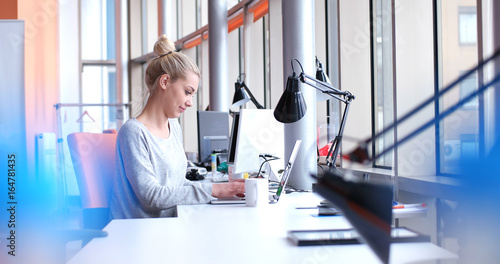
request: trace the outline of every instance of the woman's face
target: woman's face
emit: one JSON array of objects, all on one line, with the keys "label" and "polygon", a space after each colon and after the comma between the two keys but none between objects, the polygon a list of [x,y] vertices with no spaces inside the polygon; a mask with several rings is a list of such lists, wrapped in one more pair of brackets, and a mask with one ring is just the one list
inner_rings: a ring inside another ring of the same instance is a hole
[{"label": "woman's face", "polygon": [[174,82],[173,82],[167,74],[167,79],[165,84],[164,101],[164,107],[163,107],[165,114],[168,118],[178,118],[187,108],[192,106],[192,99],[196,93],[198,88],[199,80],[198,76],[190,71],[185,79],[180,78]]}]

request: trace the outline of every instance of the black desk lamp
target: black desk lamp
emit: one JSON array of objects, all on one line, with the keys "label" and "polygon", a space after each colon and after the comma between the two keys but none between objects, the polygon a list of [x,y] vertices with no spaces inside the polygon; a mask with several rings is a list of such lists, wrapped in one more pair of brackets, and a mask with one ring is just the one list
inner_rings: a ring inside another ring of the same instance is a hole
[{"label": "black desk lamp", "polygon": [[317,67],[316,79],[304,73],[302,66],[298,60],[294,59],[301,66],[301,73],[297,76],[294,71],[292,59],[292,75],[288,77],[286,88],[275,109],[274,116],[281,123],[292,123],[298,121],[304,116],[307,109],[302,93],[299,88],[299,81],[303,82],[332,97],[344,103],[345,107],[338,133],[333,141],[325,160],[330,169],[318,178],[317,192],[339,208],[367,243],[384,263],[388,263],[389,259],[390,238],[392,215],[392,202],[393,194],[392,187],[367,183],[358,183],[346,181],[335,166],[350,104],[356,97],[349,92],[338,90],[326,81],[328,80],[322,71],[321,64],[316,59]]},{"label": "black desk lamp", "polygon": [[252,101],[255,106],[259,109],[264,109],[264,107],[260,104],[258,102],[253,95],[250,90],[245,84],[243,79],[241,79],[241,76],[246,76],[243,72],[238,78],[236,82],[235,83],[235,91],[233,99],[233,102],[231,107],[238,107],[242,105],[243,105],[249,101]]},{"label": "black desk lamp", "polygon": [[[274,114],[277,121],[284,123],[292,123],[298,121],[305,115],[307,108],[301,91],[299,87],[299,81],[315,88],[319,91],[344,103],[345,107],[338,133],[333,141],[326,158],[327,165],[329,166],[331,171],[338,175],[342,175],[336,168],[335,166],[343,134],[349,108],[351,101],[355,99],[354,95],[347,91],[341,91],[323,80],[328,80],[317,73],[317,77],[321,77],[321,80],[316,79],[304,73],[302,66],[296,58],[291,61],[293,74],[288,77],[286,88],[275,109]],[[294,60],[301,66],[301,72],[297,77],[293,65]]]}]

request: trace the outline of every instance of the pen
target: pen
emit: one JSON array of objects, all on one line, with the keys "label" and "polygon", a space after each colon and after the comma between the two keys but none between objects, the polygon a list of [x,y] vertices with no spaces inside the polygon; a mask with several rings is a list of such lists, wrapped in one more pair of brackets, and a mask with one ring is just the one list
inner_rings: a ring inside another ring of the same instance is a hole
[{"label": "pen", "polygon": [[394,204],[393,209],[412,208],[421,207],[426,207],[426,204],[424,203],[420,203],[422,204],[403,204],[395,205]]}]

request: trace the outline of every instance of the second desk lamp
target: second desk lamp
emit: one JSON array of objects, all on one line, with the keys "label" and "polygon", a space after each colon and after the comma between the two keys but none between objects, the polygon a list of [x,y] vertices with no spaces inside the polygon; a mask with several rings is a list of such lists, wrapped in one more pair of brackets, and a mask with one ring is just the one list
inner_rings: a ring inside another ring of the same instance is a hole
[{"label": "second desk lamp", "polygon": [[[327,78],[321,77],[321,73],[317,73],[317,77],[323,79],[319,80],[314,78],[305,73],[300,63],[296,58],[291,61],[293,74],[288,77],[286,88],[275,109],[274,114],[277,121],[284,123],[292,123],[298,121],[305,115],[307,108],[301,91],[299,87],[299,81],[313,87],[322,93],[334,98],[344,103],[345,106],[340,126],[337,134],[330,148],[326,157],[326,161],[331,171],[338,175],[343,175],[336,167],[336,162],[348,113],[351,101],[355,99],[354,95],[347,91],[342,91],[334,87],[330,84],[326,82]],[[301,68],[300,74],[296,75],[293,65],[294,60],[298,63]],[[320,65],[317,59],[317,65]]]},{"label": "second desk lamp", "polygon": [[[284,123],[292,123],[298,121],[305,115],[306,107],[302,93],[299,87],[299,81],[305,83],[330,96],[344,103],[345,107],[338,133],[333,141],[326,158],[329,169],[321,177],[317,177],[318,181],[317,192],[339,208],[381,260],[385,263],[389,263],[391,221],[392,217],[392,190],[389,186],[375,185],[363,182],[359,183],[349,182],[343,179],[342,174],[336,167],[336,161],[345,125],[350,103],[355,97],[350,92],[337,89],[327,82],[320,80],[321,76],[315,79],[304,73],[302,66],[298,60],[294,59],[292,65],[293,74],[288,77],[286,88],[275,109],[274,115],[277,120]],[[294,60],[301,66],[301,73],[297,76],[293,68]]]},{"label": "second desk lamp", "polygon": [[[243,105],[249,101],[251,101],[255,105],[257,109],[264,109],[264,108],[255,98],[248,87],[246,85],[244,81],[245,74],[243,72],[238,78],[236,82],[235,83],[235,91],[232,104],[232,107],[238,107]],[[243,75],[243,79],[241,78]]]}]

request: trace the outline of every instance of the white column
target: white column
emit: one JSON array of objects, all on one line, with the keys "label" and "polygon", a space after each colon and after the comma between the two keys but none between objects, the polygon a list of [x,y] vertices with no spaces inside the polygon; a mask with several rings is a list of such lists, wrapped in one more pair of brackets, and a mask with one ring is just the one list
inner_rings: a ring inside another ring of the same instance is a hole
[{"label": "white column", "polygon": [[229,107],[228,103],[227,66],[228,62],[227,57],[227,36],[228,32],[227,21],[227,0],[209,0],[208,5],[208,24],[209,28],[208,32],[209,36],[209,90],[210,111],[228,111]]},{"label": "white column", "polygon": [[[314,11],[314,1],[292,0],[282,1],[283,51],[283,77],[285,86],[288,76],[292,74],[291,59],[297,59],[301,63],[306,73],[310,75],[315,75]],[[304,117],[295,123],[285,124],[285,152],[287,161],[295,141],[298,139],[302,140],[301,148],[288,183],[298,189],[311,190],[314,181],[310,174],[317,174],[316,153],[316,89],[305,84],[301,84],[301,88],[307,107],[307,111]],[[296,73],[300,73],[300,66],[295,62],[294,67]]]},{"label": "white column", "polygon": [[[129,61],[128,28],[128,1],[126,0],[115,1],[116,15],[115,22],[116,38],[116,75],[117,103],[129,102],[128,93],[129,95]],[[124,111],[117,116],[124,118],[125,117],[124,112],[130,110],[122,107],[117,107],[116,111]],[[117,128],[119,129],[123,123],[123,119],[117,120]]]}]

